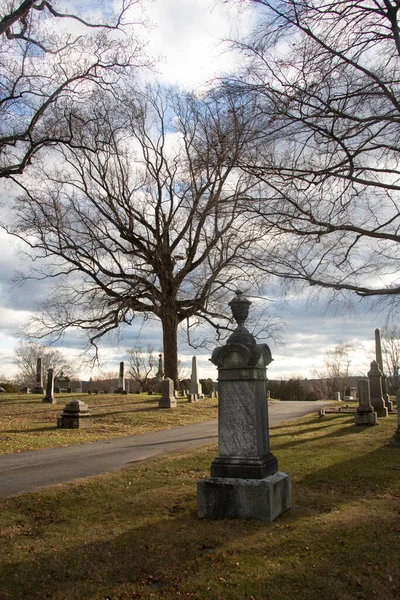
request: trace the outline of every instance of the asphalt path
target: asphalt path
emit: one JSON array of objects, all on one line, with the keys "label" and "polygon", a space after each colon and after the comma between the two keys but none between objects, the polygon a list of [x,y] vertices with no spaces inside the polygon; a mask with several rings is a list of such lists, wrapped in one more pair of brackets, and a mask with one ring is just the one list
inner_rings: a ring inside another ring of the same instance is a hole
[{"label": "asphalt path", "polygon": [[[182,451],[217,441],[217,419],[176,428],[92,443],[59,448],[0,455],[0,498],[6,498],[24,492],[36,490],[53,485],[112,471],[170,452]],[[271,427],[317,411],[329,403],[321,401],[319,402],[272,402],[269,407],[269,423]]]}]

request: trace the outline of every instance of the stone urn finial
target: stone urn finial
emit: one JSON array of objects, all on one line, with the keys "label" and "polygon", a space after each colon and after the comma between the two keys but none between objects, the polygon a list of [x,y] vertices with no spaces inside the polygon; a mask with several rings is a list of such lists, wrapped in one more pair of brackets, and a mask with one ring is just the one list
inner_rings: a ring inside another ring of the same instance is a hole
[{"label": "stone urn finial", "polygon": [[248,318],[249,308],[252,303],[244,294],[242,291],[238,290],[235,292],[236,296],[228,304],[231,308],[233,316],[235,320],[239,326],[243,325]]}]

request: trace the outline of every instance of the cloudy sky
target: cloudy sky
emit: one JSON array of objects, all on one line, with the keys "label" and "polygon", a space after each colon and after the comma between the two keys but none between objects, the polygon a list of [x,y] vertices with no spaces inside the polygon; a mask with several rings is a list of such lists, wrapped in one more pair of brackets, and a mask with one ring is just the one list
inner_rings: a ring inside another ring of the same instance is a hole
[{"label": "cloudy sky", "polygon": [[[233,38],[250,31],[254,17],[250,12],[242,11],[221,2],[202,0],[157,0],[149,5],[148,12],[152,27],[148,34],[149,40],[148,53],[160,57],[154,77],[167,84],[177,84],[187,89],[200,88],[220,73],[234,68],[238,57],[220,41],[225,38]],[[269,369],[269,377],[276,378],[298,375],[312,378],[315,369],[321,369],[325,355],[341,342],[352,345],[352,369],[355,374],[365,373],[373,357],[374,329],[384,325],[386,314],[372,304],[356,303],[350,311],[343,305],[333,305],[328,308],[326,302],[307,303],[305,297],[297,293],[286,298],[286,303],[268,301],[267,305],[272,314],[280,315],[286,322],[279,346],[274,340],[259,340],[270,344],[274,361]],[[15,269],[20,269],[24,263],[22,248],[4,233],[0,233],[1,252],[0,257],[0,375],[12,376],[15,372],[13,349],[16,343],[14,333],[23,327],[32,310],[44,299],[49,291],[49,282],[29,282],[19,288],[12,284]],[[146,346],[151,343],[157,351],[161,348],[161,329],[155,321],[143,327],[133,327],[123,331],[123,337],[118,346],[115,340],[107,342],[101,352],[101,359],[105,371],[116,371],[119,361],[126,359],[126,349],[136,345]],[[182,338],[180,342],[180,354],[183,363],[190,364],[191,356],[196,352],[199,358],[200,376],[216,378],[216,371],[209,361],[210,351],[190,349]],[[59,346],[69,359],[77,359],[81,353],[82,343],[77,334],[71,332]],[[81,368],[81,377],[85,379],[92,375],[87,366]],[[278,299],[278,290],[272,290],[268,298]],[[5,189],[3,199],[8,196]]]}]

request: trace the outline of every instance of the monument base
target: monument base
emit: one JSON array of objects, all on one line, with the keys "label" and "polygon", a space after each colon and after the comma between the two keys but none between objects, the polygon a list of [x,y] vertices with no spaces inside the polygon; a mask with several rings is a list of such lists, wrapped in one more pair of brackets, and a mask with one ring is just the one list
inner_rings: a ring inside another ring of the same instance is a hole
[{"label": "monument base", "polygon": [[52,404],[56,404],[56,398],[55,400],[54,396],[45,396],[42,398],[42,402],[45,403]]},{"label": "monument base", "polygon": [[31,390],[31,393],[36,394],[44,394],[45,391],[43,387],[36,387]]},{"label": "monument base", "polygon": [[377,425],[377,415],[374,411],[371,411],[367,412],[356,412],[354,416],[354,424],[357,425]]},{"label": "monument base", "polygon": [[93,425],[93,418],[85,416],[62,416],[57,419],[57,428],[77,429],[84,428],[91,428]]},{"label": "monument base", "polygon": [[289,474],[278,472],[263,479],[247,479],[212,477],[198,482],[197,487],[198,518],[220,519],[229,518],[256,519],[271,522],[284,512],[291,508],[291,487]]},{"label": "monument base", "polygon": [[376,409],[375,410],[377,417],[388,417],[388,410],[385,406],[384,408]]},{"label": "monument base", "polygon": [[400,425],[391,439],[390,438],[389,445],[389,446],[394,447],[400,447]]},{"label": "monument base", "polygon": [[393,408],[393,404],[391,400],[390,399],[388,394],[384,394],[383,398],[384,398],[385,407],[388,409],[388,412],[394,412]]},{"label": "monument base", "polygon": [[162,397],[160,398],[158,407],[161,408],[174,408],[177,406],[177,402],[175,397],[171,396],[172,397],[166,397],[168,398]]}]

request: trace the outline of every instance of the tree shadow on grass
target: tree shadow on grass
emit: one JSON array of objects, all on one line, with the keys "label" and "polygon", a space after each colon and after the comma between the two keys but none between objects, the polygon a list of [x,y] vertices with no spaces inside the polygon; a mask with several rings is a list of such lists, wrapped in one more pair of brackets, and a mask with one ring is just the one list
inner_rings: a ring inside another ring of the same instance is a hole
[{"label": "tree shadow on grass", "polygon": [[[395,573],[398,558],[395,535],[395,510],[390,518],[386,507],[385,520],[380,513],[370,514],[367,521],[361,512],[352,519],[321,521],[314,527],[311,515],[306,523],[307,513],[293,510],[286,513],[274,523],[234,520],[198,520],[196,513],[194,484],[184,490],[178,486],[165,491],[165,485],[154,489],[148,503],[140,501],[140,491],[133,488],[126,497],[124,508],[118,499],[119,515],[125,514],[124,533],[114,530],[112,496],[108,494],[103,506],[96,506],[98,523],[87,524],[89,542],[82,531],[84,515],[95,498],[77,498],[76,512],[66,523],[61,503],[58,532],[64,527],[68,537],[75,527],[77,534],[68,547],[58,550],[46,544],[38,550],[38,538],[49,539],[54,520],[50,513],[28,514],[30,520],[25,538],[20,536],[16,541],[20,546],[20,558],[3,562],[0,570],[0,598],[16,600],[51,599],[85,600],[165,597],[171,600],[179,598],[238,600],[252,597],[273,600],[284,598],[342,600],[378,597],[382,600],[392,600],[396,595],[399,572]],[[337,498],[326,499],[327,506],[334,508]],[[355,467],[351,464],[343,470],[343,476]],[[303,478],[301,485],[308,488],[307,478]],[[368,455],[359,461],[372,460]],[[90,530],[91,524],[95,529],[94,536]]]},{"label": "tree shadow on grass", "polygon": [[58,429],[56,424],[52,425],[50,425],[46,427],[41,426],[29,428],[19,429],[14,429],[2,430],[2,432],[7,433],[14,434],[18,434],[33,433],[43,431],[54,431]]}]

